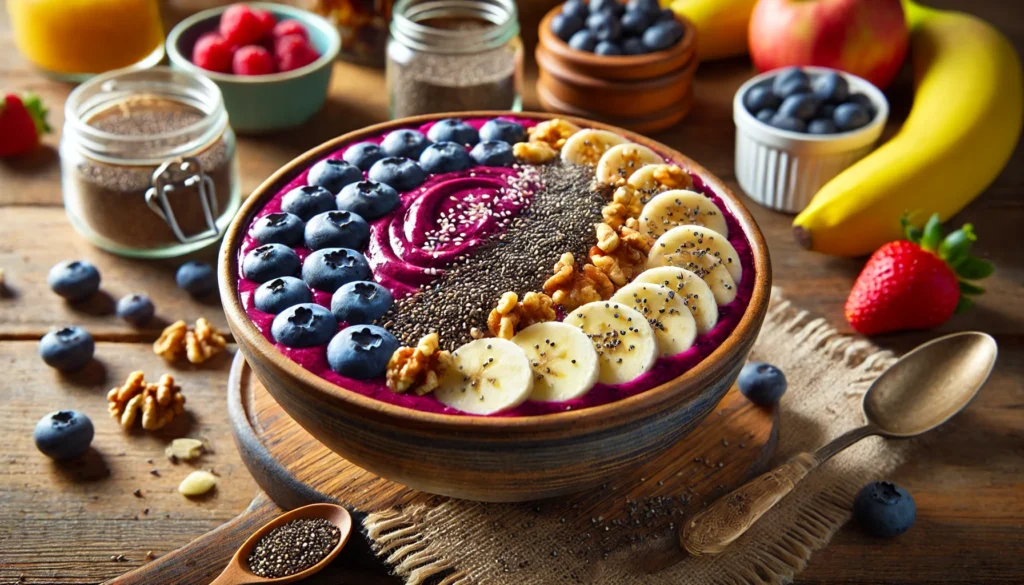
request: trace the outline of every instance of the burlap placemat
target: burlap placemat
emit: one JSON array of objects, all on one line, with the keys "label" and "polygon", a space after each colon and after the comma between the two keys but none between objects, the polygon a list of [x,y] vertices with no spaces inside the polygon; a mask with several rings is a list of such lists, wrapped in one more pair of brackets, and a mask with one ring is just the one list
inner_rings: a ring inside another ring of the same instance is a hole
[{"label": "burlap placemat", "polygon": [[[376,550],[409,584],[434,583],[445,585],[529,585],[573,583],[596,583],[612,585],[713,584],[772,584],[789,582],[848,519],[855,492],[867,481],[887,475],[906,458],[910,443],[884,442],[876,437],[861,441],[814,472],[730,548],[716,557],[687,558],[673,567],[651,575],[643,570],[652,549],[670,547],[674,538],[624,547],[605,554],[583,556],[567,554],[578,533],[555,518],[527,505],[486,504],[451,499],[433,507],[420,505],[370,515],[364,523]],[[860,399],[871,382],[894,361],[894,356],[864,340],[838,334],[824,319],[816,318],[788,303],[776,288],[772,296],[772,304],[750,359],[774,363],[784,370],[790,387],[781,404],[780,436],[775,458],[777,463],[799,452],[812,450],[862,422]]]}]

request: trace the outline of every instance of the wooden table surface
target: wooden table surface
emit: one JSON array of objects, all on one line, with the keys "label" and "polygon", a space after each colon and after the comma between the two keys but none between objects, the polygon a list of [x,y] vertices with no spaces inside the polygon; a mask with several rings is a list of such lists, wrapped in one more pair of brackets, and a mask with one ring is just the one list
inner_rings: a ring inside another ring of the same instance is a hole
[{"label": "wooden table surface", "polygon": [[[0,583],[98,583],[146,562],[146,554],[161,555],[220,525],[243,509],[259,490],[235,452],[225,412],[226,357],[197,369],[171,369],[149,349],[158,330],[133,330],[110,315],[112,298],[141,290],[153,296],[161,319],[208,317],[215,325],[225,325],[218,303],[193,301],[174,288],[173,271],[177,263],[124,260],[93,248],[71,230],[62,209],[57,148],[64,100],[72,87],[41,78],[15,52],[5,11],[0,7],[0,90],[35,90],[51,107],[50,123],[59,131],[45,138],[45,148],[27,160],[0,163],[0,265],[8,282],[0,298],[0,390]],[[997,337],[1001,354],[994,375],[974,405],[932,437],[932,456],[909,464],[896,478],[915,495],[919,520],[910,532],[890,542],[868,538],[846,526],[826,549],[817,553],[797,583],[846,584],[905,583],[1024,583],[1024,272],[1019,231],[1024,224],[1024,151],[1020,146],[1000,178],[955,220],[972,222],[981,236],[976,249],[999,267],[973,312],[957,316],[936,331],[888,336],[875,341],[899,352],[944,333],[977,328]],[[270,137],[241,139],[238,145],[244,193],[248,193],[275,169],[315,144],[388,117],[382,72],[338,63],[327,107],[303,128]],[[800,306],[823,315],[846,332],[841,305],[863,261],[833,258],[801,250],[790,237],[790,218],[748,203],[770,242],[775,282]],[[696,80],[696,106],[681,126],[654,137],[694,158],[739,191],[734,178],[731,95],[752,70],[746,58],[702,65]],[[159,434],[124,434],[105,413],[105,392],[136,368],[152,377],[173,370],[188,398],[188,417]],[[98,429],[92,456],[71,467],[53,464],[35,449],[30,435],[37,418],[57,408],[81,408],[91,415]],[[96,337],[99,364],[76,376],[58,376],[36,357],[37,339],[51,328],[71,323],[84,326]],[[102,268],[104,297],[74,310],[46,289],[45,273],[55,262],[85,257]],[[185,500],[175,488],[193,466],[168,462],[161,452],[171,436],[204,436],[214,448],[195,467],[214,469],[221,477],[215,493],[199,501]],[[1020,18],[1020,0],[945,0],[933,3],[974,12],[1001,27],[1021,52],[1024,47],[1024,18]],[[901,120],[912,101],[907,71],[891,94],[895,120]],[[336,583],[392,583],[379,572],[340,571]],[[524,28],[551,1],[524,3]],[[527,88],[526,105],[536,107],[531,86]]]}]

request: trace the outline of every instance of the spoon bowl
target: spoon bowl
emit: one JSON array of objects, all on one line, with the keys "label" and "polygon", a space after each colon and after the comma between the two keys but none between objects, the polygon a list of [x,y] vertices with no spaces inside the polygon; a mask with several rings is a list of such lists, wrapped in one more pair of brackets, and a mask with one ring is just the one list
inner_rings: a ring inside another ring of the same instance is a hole
[{"label": "spoon bowl", "polygon": [[[345,508],[334,504],[320,503],[305,506],[290,511],[269,522],[254,533],[243,543],[222,573],[211,585],[287,584],[304,579],[321,570],[335,558],[344,547],[351,533],[352,527],[351,516]],[[268,578],[258,576],[249,569],[248,559],[259,540],[274,529],[295,520],[320,518],[328,520],[340,530],[339,541],[331,551],[316,564],[302,571],[282,577]]]}]

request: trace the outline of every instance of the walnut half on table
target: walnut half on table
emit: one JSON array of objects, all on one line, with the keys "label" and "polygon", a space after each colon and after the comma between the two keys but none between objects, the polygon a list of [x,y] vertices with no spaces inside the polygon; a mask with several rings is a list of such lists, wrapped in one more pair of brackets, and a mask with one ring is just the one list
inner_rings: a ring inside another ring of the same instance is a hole
[{"label": "walnut half on table", "polygon": [[201,364],[221,352],[226,346],[226,339],[204,318],[200,317],[196,322],[194,327],[190,329],[184,321],[178,321],[165,328],[161,335],[153,345],[154,353],[169,361],[175,361],[184,356],[192,364]]},{"label": "walnut half on table", "polygon": [[122,386],[111,389],[108,393],[108,409],[112,417],[116,418],[124,430],[130,430],[141,413],[142,428],[146,430],[156,430],[163,427],[184,412],[185,397],[171,375],[164,374],[156,384],[145,383],[143,371],[135,371],[130,374]]}]

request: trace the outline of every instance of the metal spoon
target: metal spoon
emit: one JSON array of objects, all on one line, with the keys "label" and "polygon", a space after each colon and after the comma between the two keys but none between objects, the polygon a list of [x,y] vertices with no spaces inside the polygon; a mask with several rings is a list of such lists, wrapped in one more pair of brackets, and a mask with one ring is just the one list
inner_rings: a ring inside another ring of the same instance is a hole
[{"label": "metal spoon", "polygon": [[843,434],[813,453],[800,453],[781,466],[754,479],[716,501],[685,524],[680,531],[680,544],[683,550],[694,556],[719,553],[748,530],[759,518],[790,492],[803,477],[836,454],[866,437],[876,435],[891,439],[900,439],[914,437],[940,426],[967,406],[988,378],[996,360],[998,346],[991,336],[978,332],[965,332],[945,336],[923,344],[904,356],[876,379],[864,396],[862,407],[867,424]]},{"label": "metal spoon", "polygon": [[[294,582],[309,577],[322,569],[334,559],[345,545],[351,533],[352,521],[349,513],[345,508],[333,504],[321,503],[304,506],[290,511],[269,522],[258,530],[243,543],[222,573],[210,585],[218,585],[282,584]],[[265,578],[252,573],[248,564],[249,557],[258,541],[271,530],[294,520],[312,518],[322,518],[328,520],[340,530],[339,541],[331,551],[316,564],[304,570],[287,576],[276,578]]]}]

